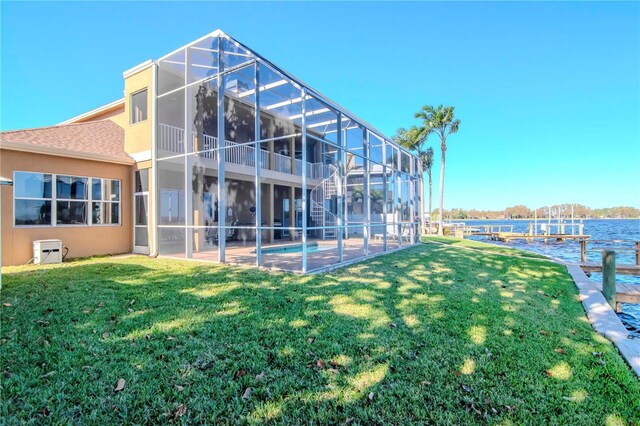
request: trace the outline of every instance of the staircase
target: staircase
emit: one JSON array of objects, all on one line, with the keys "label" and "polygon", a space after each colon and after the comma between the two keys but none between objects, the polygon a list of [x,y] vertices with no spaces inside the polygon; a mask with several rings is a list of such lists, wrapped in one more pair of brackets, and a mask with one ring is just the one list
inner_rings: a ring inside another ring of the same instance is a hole
[{"label": "staircase", "polygon": [[[337,225],[337,220],[335,215],[325,208],[325,200],[329,200],[333,196],[337,194],[336,180],[337,176],[337,168],[332,165],[328,165],[327,171],[327,176],[315,187],[311,191],[311,217],[317,226],[333,226]],[[337,230],[335,229],[322,229],[322,239],[337,239]]]}]

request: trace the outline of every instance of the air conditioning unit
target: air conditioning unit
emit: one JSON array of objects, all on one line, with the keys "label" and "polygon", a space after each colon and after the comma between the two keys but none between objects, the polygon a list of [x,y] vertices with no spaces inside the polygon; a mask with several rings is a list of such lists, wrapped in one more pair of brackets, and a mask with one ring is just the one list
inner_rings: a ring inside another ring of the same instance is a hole
[{"label": "air conditioning unit", "polygon": [[62,244],[61,240],[51,239],[46,240],[37,240],[33,242],[33,260],[34,264],[41,264],[62,263]]}]

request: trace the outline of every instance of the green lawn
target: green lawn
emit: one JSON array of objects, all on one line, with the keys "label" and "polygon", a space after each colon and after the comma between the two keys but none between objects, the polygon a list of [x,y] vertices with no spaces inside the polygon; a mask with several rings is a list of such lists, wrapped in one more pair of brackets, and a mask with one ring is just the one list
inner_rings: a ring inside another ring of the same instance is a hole
[{"label": "green lawn", "polygon": [[486,243],[474,240],[465,239],[443,236],[444,237],[434,236],[426,236],[421,238],[422,241],[426,243],[436,243],[449,245],[492,252],[496,253],[542,259],[548,259],[546,256],[528,251],[509,247],[501,246],[496,244]]},{"label": "green lawn", "polygon": [[[403,424],[419,422],[461,424],[638,424],[640,420],[640,384],[611,344],[593,331],[585,318],[575,287],[561,265],[435,244],[426,244],[325,274],[306,277],[200,263],[138,257],[88,259],[57,266],[4,268],[0,359],[3,371],[1,413],[4,423],[74,423],[83,424],[162,423],[172,420],[184,423]],[[125,379],[124,389],[115,393],[118,379]]]}]

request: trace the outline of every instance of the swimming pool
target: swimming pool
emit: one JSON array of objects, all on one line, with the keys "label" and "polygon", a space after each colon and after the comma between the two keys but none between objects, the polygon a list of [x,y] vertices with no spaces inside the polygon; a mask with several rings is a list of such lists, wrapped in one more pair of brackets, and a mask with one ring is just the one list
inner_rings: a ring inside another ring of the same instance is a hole
[{"label": "swimming pool", "polygon": [[[262,254],[277,254],[298,253],[302,252],[303,244],[290,244],[288,245],[262,248]],[[338,247],[326,246],[320,246],[316,243],[307,243],[307,252],[311,253],[335,249]]]}]

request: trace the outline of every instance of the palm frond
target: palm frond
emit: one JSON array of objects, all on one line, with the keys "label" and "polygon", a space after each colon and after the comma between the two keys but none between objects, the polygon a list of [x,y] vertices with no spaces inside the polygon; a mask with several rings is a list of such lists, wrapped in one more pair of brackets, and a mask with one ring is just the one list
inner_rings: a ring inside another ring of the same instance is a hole
[{"label": "palm frond", "polygon": [[460,120],[455,118],[455,106],[444,106],[441,104],[436,107],[428,105],[423,106],[421,110],[415,114],[415,117],[422,119],[421,132],[427,136],[432,133],[436,133],[440,138],[442,146],[446,146],[446,140],[449,135],[458,131],[460,124]]}]

